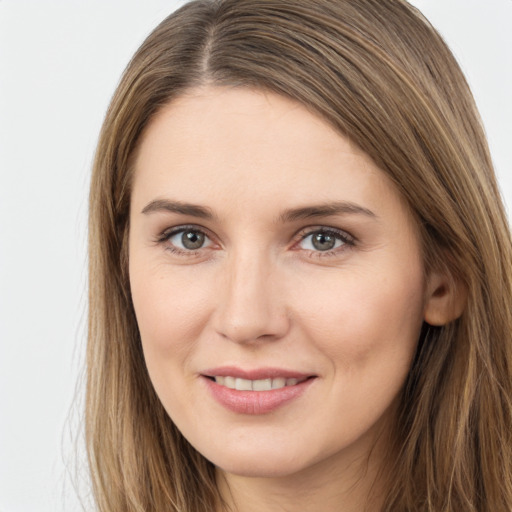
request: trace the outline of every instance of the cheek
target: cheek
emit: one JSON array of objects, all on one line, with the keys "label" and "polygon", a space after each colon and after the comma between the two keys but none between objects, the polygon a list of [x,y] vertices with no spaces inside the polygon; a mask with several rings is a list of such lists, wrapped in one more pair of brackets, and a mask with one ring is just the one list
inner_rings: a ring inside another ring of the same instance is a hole
[{"label": "cheek", "polygon": [[193,350],[206,322],[210,305],[209,287],[195,277],[190,269],[170,270],[164,266],[157,264],[153,268],[137,265],[136,259],[130,266],[130,278],[132,297],[145,355],[149,366],[154,358],[156,363],[163,358],[168,359],[178,360],[184,363],[189,355]]},{"label": "cheek", "polygon": [[363,273],[353,272],[341,273],[336,279],[314,288],[318,291],[299,294],[304,298],[301,305],[303,324],[309,335],[321,350],[329,354],[333,364],[348,371],[356,370],[371,364],[387,364],[391,361],[400,366],[408,366],[415,349],[422,323],[423,297],[423,283],[421,266],[419,265],[408,272],[388,272],[386,277],[382,279],[382,273],[367,271]]},{"label": "cheek", "polygon": [[193,397],[190,395],[193,382],[193,357],[206,322],[210,301],[208,295],[208,286],[197,286],[194,276],[187,272],[173,269],[172,274],[166,265],[144,266],[137,266],[135,259],[130,269],[130,280],[134,307],[139,328],[146,367],[155,390],[167,412],[173,419],[186,417],[188,406]]}]

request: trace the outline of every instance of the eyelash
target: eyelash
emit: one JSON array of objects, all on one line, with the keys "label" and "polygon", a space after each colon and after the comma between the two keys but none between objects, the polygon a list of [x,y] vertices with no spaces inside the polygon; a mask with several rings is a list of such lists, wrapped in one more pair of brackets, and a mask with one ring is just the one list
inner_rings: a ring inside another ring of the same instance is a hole
[{"label": "eyelash", "polygon": [[205,229],[194,225],[181,225],[164,231],[159,235],[156,241],[160,244],[167,244],[166,249],[171,253],[183,256],[194,256],[198,255],[200,250],[205,248],[201,247],[196,250],[188,249],[182,249],[170,243],[168,243],[172,237],[181,233],[185,233],[187,232],[201,234],[210,240],[211,239]]},{"label": "eyelash", "polygon": [[[307,251],[310,256],[319,258],[339,255],[339,253],[351,248],[356,244],[356,238],[345,231],[330,227],[318,226],[312,226],[301,230],[296,236],[297,240],[292,247],[293,250],[301,250],[299,244],[303,242],[308,238],[316,234],[320,234],[334,237],[336,242],[340,241],[341,245],[332,249],[323,251],[311,249],[302,249]],[[167,244],[166,249],[172,253],[181,256],[197,256],[201,250],[208,247],[200,246],[197,250],[189,249],[182,249],[169,242],[172,237],[181,234],[188,232],[204,235],[212,243],[207,231],[203,228],[193,225],[181,225],[164,231],[158,236],[156,242],[160,244]]]},{"label": "eyelash", "polygon": [[[334,237],[335,241],[340,241],[342,245],[332,249],[323,251],[319,250],[306,249],[310,255],[317,258],[330,257],[336,256],[354,246],[357,240],[351,235],[345,231],[330,227],[316,226],[318,227],[309,227],[302,230],[299,234],[300,239],[293,245],[296,247],[302,242],[316,234],[320,234],[324,236],[330,236]],[[299,246],[296,250],[300,250]]]}]

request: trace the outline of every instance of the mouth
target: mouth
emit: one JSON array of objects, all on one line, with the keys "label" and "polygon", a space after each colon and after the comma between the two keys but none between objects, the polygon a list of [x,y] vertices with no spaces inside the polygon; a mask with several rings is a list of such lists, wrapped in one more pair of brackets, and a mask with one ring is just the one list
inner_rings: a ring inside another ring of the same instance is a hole
[{"label": "mouth", "polygon": [[200,374],[211,396],[221,405],[230,411],[238,414],[251,415],[257,415],[270,413],[285,405],[298,400],[311,386],[318,376],[281,369],[271,368],[252,370],[243,370],[232,367],[224,367],[210,370]]}]

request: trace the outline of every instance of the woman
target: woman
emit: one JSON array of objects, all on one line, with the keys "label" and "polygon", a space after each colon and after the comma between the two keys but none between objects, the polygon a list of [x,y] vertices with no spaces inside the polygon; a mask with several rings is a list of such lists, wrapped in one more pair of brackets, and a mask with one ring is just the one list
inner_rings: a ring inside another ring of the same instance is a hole
[{"label": "woman", "polygon": [[221,0],[190,2],[159,25],[133,57],[114,96],[99,141],[90,195],[90,303],[87,408],[87,441],[98,510],[255,511],[261,510],[504,511],[512,508],[512,312],[511,239],[479,118],[463,75],[440,37],[415,9],[402,0],[265,0]]}]

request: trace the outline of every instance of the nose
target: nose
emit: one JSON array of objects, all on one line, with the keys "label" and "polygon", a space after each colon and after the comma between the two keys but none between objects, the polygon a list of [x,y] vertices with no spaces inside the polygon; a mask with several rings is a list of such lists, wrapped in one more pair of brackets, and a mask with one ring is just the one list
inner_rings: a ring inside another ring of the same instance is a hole
[{"label": "nose", "polygon": [[250,255],[229,258],[226,262],[222,277],[220,281],[218,301],[215,313],[215,328],[218,334],[235,342],[246,344],[256,342],[275,340],[283,337],[288,331],[290,325],[286,307],[284,294],[278,283],[277,273],[272,264],[266,258]]}]

